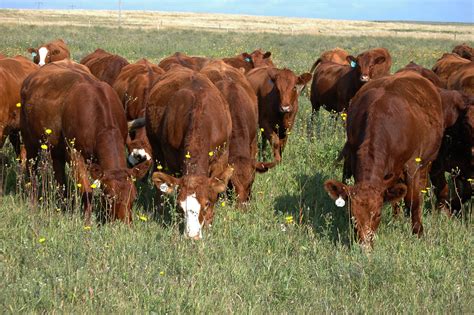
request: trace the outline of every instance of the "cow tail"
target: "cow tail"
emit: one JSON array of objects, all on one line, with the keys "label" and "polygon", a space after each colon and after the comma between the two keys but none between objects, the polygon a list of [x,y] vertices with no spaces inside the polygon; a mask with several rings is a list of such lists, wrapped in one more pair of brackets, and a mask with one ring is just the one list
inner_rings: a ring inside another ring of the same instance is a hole
[{"label": "cow tail", "polygon": [[310,72],[311,73],[313,73],[318,64],[322,62],[322,59],[320,58],[318,58],[312,66]]}]

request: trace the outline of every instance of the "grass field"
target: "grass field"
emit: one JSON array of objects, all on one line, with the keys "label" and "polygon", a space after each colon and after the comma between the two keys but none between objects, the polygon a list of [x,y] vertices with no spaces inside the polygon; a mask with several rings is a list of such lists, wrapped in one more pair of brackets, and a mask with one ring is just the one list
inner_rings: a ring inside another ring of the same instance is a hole
[{"label": "grass field", "polygon": [[[410,234],[410,219],[402,217],[393,220],[389,207],[385,208],[373,251],[367,254],[353,243],[347,210],[336,208],[322,188],[323,180],[341,177],[342,166],[335,162],[345,138],[342,122],[323,110],[319,115],[314,130],[308,130],[310,103],[305,94],[300,99],[300,111],[280,166],[263,175],[258,175],[253,187],[253,196],[247,212],[236,211],[230,200],[219,200],[213,227],[205,232],[204,241],[194,242],[182,238],[177,223],[164,228],[154,217],[151,183],[140,183],[140,200],[135,206],[136,219],[131,229],[119,223],[85,229],[77,207],[71,204],[75,210],[65,214],[56,211],[56,206],[43,199],[43,206],[32,207],[27,198],[14,193],[16,166],[4,167],[8,173],[7,194],[0,199],[0,310],[4,313],[135,313],[142,312],[165,313],[441,313],[474,313],[474,225],[471,215],[452,219],[432,210],[433,199],[426,196],[424,217],[425,237],[418,239]],[[144,56],[155,62],[176,51],[214,57],[230,56],[260,47],[272,51],[275,63],[281,67],[288,67],[298,73],[308,70],[321,51],[339,46],[355,54],[369,48],[381,46],[388,48],[392,54],[394,71],[411,61],[430,67],[443,52],[450,51],[457,42],[448,40],[383,37],[354,37],[211,32],[182,30],[150,30],[55,26],[1,25],[0,52],[11,55],[26,54],[26,48],[59,37],[66,39],[76,61],[99,46],[134,61]],[[15,158],[9,145],[2,150],[9,160],[9,165],[15,165]]]}]

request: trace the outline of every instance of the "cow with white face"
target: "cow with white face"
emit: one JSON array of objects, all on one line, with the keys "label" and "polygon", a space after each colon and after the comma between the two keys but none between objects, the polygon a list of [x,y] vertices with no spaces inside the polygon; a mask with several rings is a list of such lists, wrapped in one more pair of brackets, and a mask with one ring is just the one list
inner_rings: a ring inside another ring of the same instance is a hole
[{"label": "cow with white face", "polygon": [[[228,165],[229,159],[229,146],[232,128],[232,122],[228,103],[213,83],[204,75],[176,64],[161,76],[150,92],[145,115],[147,136],[152,147],[153,159],[157,164],[158,171],[153,174],[153,181],[157,189],[159,199],[163,194],[178,193],[177,202],[183,213],[185,224],[185,236],[194,239],[202,239],[202,227],[212,223],[214,213],[213,209],[219,193],[224,192],[233,173],[233,168]],[[159,213],[166,216],[163,207],[159,206]],[[180,173],[180,177],[171,176]]]},{"label": "cow with white face", "polygon": [[38,64],[39,66],[43,66],[48,63],[65,59],[70,59],[70,52],[68,47],[65,42],[61,38],[56,40],[42,45],[37,48],[29,48],[28,51],[31,55],[34,63]]}]

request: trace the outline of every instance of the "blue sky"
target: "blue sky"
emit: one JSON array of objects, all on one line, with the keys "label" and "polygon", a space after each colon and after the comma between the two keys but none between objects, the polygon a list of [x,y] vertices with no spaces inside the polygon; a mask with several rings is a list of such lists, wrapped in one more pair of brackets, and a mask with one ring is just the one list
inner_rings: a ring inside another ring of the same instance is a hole
[{"label": "blue sky", "polygon": [[[297,0],[266,0],[262,1],[250,0],[214,0],[202,1],[180,0],[153,0],[131,1],[123,0],[123,9],[136,10],[180,11],[197,12],[208,12],[259,15],[320,18],[360,20],[400,20],[474,23],[474,0],[362,0],[358,1],[350,0],[320,0],[316,1],[312,0],[301,1]],[[95,1],[85,0],[0,0],[0,8],[36,8],[41,1],[40,8],[51,9],[70,9],[72,5],[79,9],[117,9],[118,0]]]}]

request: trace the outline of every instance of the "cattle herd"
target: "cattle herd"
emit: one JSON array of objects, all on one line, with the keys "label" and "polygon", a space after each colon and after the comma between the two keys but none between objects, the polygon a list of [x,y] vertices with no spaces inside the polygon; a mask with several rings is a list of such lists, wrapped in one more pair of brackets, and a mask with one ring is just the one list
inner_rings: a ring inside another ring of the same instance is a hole
[{"label": "cattle herd", "polygon": [[[413,234],[422,235],[422,194],[430,179],[440,208],[451,215],[459,212],[463,203],[471,199],[474,162],[474,50],[465,44],[456,46],[452,53],[443,54],[430,71],[412,62],[394,74],[390,74],[392,59],[386,48],[370,49],[354,57],[339,47],[323,53],[313,64],[310,73],[296,74],[289,69],[274,67],[270,53],[259,49],[233,57],[219,59],[191,56],[178,52],[154,64],[144,58],[132,64],[122,57],[97,48],[78,63],[71,60],[68,47],[62,39],[28,50],[32,58],[0,56],[0,127],[2,147],[7,136],[26,167],[34,171],[37,167],[39,153],[46,150],[51,156],[55,178],[61,186],[66,184],[65,163],[70,165],[74,181],[81,193],[86,225],[91,222],[93,189],[101,185],[107,205],[101,221],[117,219],[129,224],[132,220],[132,206],[137,194],[135,181],[150,174],[160,201],[163,194],[175,193],[184,218],[184,233],[188,238],[201,239],[203,227],[211,223],[218,194],[234,188],[238,206],[243,208],[249,199],[256,172],[265,172],[278,165],[298,111],[298,98],[305,86],[311,81],[310,97],[314,116],[321,107],[341,113],[346,125],[347,140],[340,155],[344,160],[343,181],[327,180],[323,186],[338,207],[349,206],[360,243],[370,248],[381,217],[381,207],[389,201],[396,215],[401,199],[411,214]],[[273,161],[257,161],[257,133],[262,132],[263,144],[270,141]],[[457,169],[453,192],[446,182],[445,173]],[[159,214],[166,215],[165,206],[158,202]],[[354,177],[354,186],[343,182]]]}]

